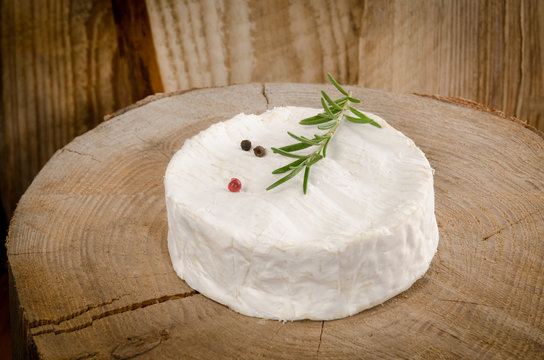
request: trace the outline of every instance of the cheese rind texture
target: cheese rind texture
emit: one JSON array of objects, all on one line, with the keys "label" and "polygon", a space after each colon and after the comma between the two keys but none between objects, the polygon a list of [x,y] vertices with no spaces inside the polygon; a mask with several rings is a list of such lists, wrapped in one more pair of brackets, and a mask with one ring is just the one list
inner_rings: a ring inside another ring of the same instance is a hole
[{"label": "cheese rind texture", "polygon": [[[270,191],[264,189],[284,175],[272,175],[272,171],[294,160],[274,153],[269,148],[295,143],[286,131],[309,137],[322,132],[315,127],[298,125],[298,121],[323,111],[317,108],[279,107],[259,115],[240,114],[229,120],[215,124],[186,141],[169,163],[165,176],[165,190],[168,221],[168,246],[174,270],[190,286],[204,295],[244,315],[279,320],[328,320],[346,317],[381,303],[407,289],[426,272],[437,249],[439,236],[434,210],[433,171],[423,152],[407,137],[376,115],[365,113],[383,127],[345,122],[338,129],[327,150],[327,157],[312,166],[306,196],[302,191],[303,173]],[[241,149],[240,142],[245,139],[268,150],[263,158]],[[227,185],[233,177],[240,179],[243,188],[238,192],[229,192]],[[311,152],[312,148],[298,152]]]}]

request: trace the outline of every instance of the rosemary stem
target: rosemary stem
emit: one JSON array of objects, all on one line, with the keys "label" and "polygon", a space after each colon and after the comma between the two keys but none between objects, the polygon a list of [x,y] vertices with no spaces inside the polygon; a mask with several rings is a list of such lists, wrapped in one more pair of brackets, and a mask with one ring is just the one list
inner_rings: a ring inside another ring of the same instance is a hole
[{"label": "rosemary stem", "polygon": [[[329,130],[325,136],[327,136],[327,139],[325,139],[321,142],[319,146],[320,146],[318,151],[314,153],[313,157],[318,154],[323,154],[323,157],[325,157],[326,153],[323,153],[325,148],[330,141],[331,141],[333,136],[338,128],[342,122],[344,118],[345,113],[349,108],[350,104],[350,100],[346,100],[342,107],[342,109],[337,115],[338,120],[337,121],[334,127],[333,127]],[[351,92],[349,92],[348,97],[351,97]]]},{"label": "rosemary stem", "polygon": [[[270,190],[294,177],[304,168],[303,192],[306,194],[310,169],[315,163],[326,157],[327,147],[338,128],[344,120],[361,124],[370,124],[380,128],[380,125],[366,116],[358,110],[350,106],[350,103],[359,103],[361,100],[351,97],[351,93],[342,88],[335,80],[329,72],[327,75],[331,83],[345,96],[334,101],[325,91],[321,91],[322,95],[321,100],[324,112],[302,120],[298,124],[305,125],[317,125],[318,130],[328,130],[325,134],[321,135],[315,134],[313,139],[309,139],[302,136],[298,136],[288,131],[288,135],[300,142],[279,148],[272,148],[273,152],[287,157],[299,159],[273,171],[272,174],[279,174],[292,171],[266,188],[266,190]],[[312,146],[317,146],[317,150],[309,154],[303,155],[292,154],[292,153]],[[354,115],[345,115],[348,110]]]}]

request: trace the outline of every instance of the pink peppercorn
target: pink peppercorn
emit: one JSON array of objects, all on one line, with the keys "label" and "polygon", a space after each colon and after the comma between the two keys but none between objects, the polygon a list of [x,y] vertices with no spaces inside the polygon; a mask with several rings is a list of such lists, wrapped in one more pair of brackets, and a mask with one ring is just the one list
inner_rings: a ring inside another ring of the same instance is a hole
[{"label": "pink peppercorn", "polygon": [[236,192],[240,191],[241,187],[241,184],[240,180],[236,178],[232,178],[229,184],[228,185],[228,189],[232,192]]}]

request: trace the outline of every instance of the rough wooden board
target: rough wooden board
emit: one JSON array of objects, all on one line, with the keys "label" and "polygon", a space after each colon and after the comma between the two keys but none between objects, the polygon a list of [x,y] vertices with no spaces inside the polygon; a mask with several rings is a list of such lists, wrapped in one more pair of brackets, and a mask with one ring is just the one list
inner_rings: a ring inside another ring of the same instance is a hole
[{"label": "rough wooden board", "polygon": [[277,81],[308,82],[323,82],[325,69],[334,73],[344,83],[356,83],[358,71],[358,40],[361,21],[361,3],[355,0],[275,1],[256,1],[236,0],[175,2],[160,0],[148,0],[147,4],[161,75],[166,91],[174,91],[193,87],[218,86],[235,83]]},{"label": "rough wooden board", "polygon": [[536,89],[544,89],[544,2],[536,0],[522,1],[511,0],[499,1],[476,0],[472,1],[376,1],[364,1],[359,42],[359,74],[357,82],[359,86],[380,89],[395,93],[415,92],[467,98],[490,107],[500,109],[508,115],[526,120],[532,125],[544,131],[544,94]]},{"label": "rough wooden board", "polygon": [[129,105],[152,93],[162,91],[154,52],[148,51],[153,48],[145,3],[135,2],[130,6],[120,2],[104,0],[92,1],[75,0],[67,2],[32,0],[23,1],[4,0],[0,2],[0,33],[1,37],[0,66],[1,77],[0,90],[0,163],[0,196],[7,215],[11,216],[17,202],[34,177],[55,152],[71,141],[75,137],[98,125],[104,114]]},{"label": "rough wooden board", "polygon": [[162,181],[166,164],[185,139],[213,123],[243,111],[258,113],[275,106],[286,105],[318,106],[320,85],[258,84],[197,90],[180,94],[158,96],[114,117],[61,149],[40,173],[19,204],[11,226],[8,247],[13,297],[12,309],[16,354],[39,355],[45,359],[118,357],[165,358],[335,358],[458,358],[538,358],[544,350],[544,259],[544,140],[535,132],[494,113],[414,95],[398,96],[375,90],[351,88],[362,100],[360,108],[377,113],[411,138],[423,149],[435,170],[436,211],[441,237],[438,252],[428,273],[408,291],[375,308],[346,319],[327,322],[302,321],[284,324],[240,315],[192,291],[171,269],[166,244],[166,219]]},{"label": "rough wooden board", "polygon": [[544,21],[544,2],[537,0],[503,0],[436,1],[428,0],[398,1],[366,0],[259,1],[237,0],[172,2],[164,0],[146,0],[161,74],[167,91],[254,81],[258,82],[281,81],[308,83],[326,82],[326,72],[332,72],[340,82],[398,93],[416,92],[468,98],[526,120],[535,127],[544,129]]}]

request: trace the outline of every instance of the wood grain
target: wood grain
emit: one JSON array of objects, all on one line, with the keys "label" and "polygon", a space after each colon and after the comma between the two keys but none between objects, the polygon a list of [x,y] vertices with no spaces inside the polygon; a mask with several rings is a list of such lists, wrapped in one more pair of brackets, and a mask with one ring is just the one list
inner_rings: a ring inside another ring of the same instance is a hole
[{"label": "wood grain", "polygon": [[128,104],[154,93],[163,92],[164,88],[160,76],[153,42],[151,40],[151,30],[145,2],[129,2],[117,0],[112,0],[112,7],[118,40],[118,52],[119,60],[114,71],[119,73],[118,78],[129,82],[117,84],[114,94],[118,98],[115,103],[122,104]]},{"label": "wood grain", "polygon": [[[107,2],[99,2],[95,5],[81,6],[71,9],[69,4],[62,5],[55,2],[3,2],[2,3],[2,60],[4,117],[3,140],[7,151],[2,153],[4,166],[2,180],[9,176],[10,181],[2,185],[4,202],[13,204],[31,182],[33,177],[55,151],[79,134],[98,124],[97,115],[113,107],[112,101],[99,95],[98,91],[106,91],[113,99],[113,89],[109,87],[112,74],[110,65],[116,49],[115,40],[111,35],[115,34],[113,21],[107,17],[109,10]],[[65,16],[69,12],[73,12],[73,17]]]},{"label": "wood grain", "polygon": [[224,0],[218,1],[189,1],[149,0],[148,5],[150,21],[160,69],[166,91],[172,91],[196,87],[217,86],[234,83],[272,81],[305,82],[324,82],[324,71],[332,71],[340,82],[347,83],[357,82],[358,45],[359,29],[361,25],[361,3],[353,0],[277,1]]},{"label": "wood grain", "polygon": [[270,359],[456,358],[539,359],[544,351],[544,167],[544,139],[541,134],[496,113],[453,102],[414,95],[400,95],[360,88],[351,88],[363,101],[360,107],[380,115],[411,138],[425,152],[435,171],[436,211],[440,234],[439,250],[427,274],[409,290],[381,305],[349,318],[333,321],[303,321],[283,323],[242,316],[192,290],[172,271],[166,243],[167,225],[162,178],[169,159],[186,139],[215,122],[226,119],[239,112],[258,113],[279,105],[318,106],[320,85],[270,83],[213,88],[156,97],[117,115],[72,142],[55,154],[23,196],[13,218],[8,244],[16,356],[38,356],[45,359],[72,358],[115,358]]},{"label": "wood grain", "polygon": [[524,119],[537,128],[544,129],[544,21],[544,3],[538,0],[520,1],[438,1],[417,0],[413,1],[366,1],[364,6],[360,45],[358,85],[399,93],[414,92],[466,98],[503,111],[508,115]]},{"label": "wood grain", "polygon": [[10,216],[19,198],[38,172],[53,154],[77,136],[98,125],[104,115],[132,103],[151,93],[163,90],[149,74],[154,69],[151,60],[155,59],[154,54],[139,56],[146,48],[141,46],[141,38],[148,35],[132,31],[118,36],[118,30],[133,29],[135,21],[142,32],[147,17],[138,14],[138,20],[131,21],[130,13],[125,14],[121,7],[117,27],[114,18],[112,3],[106,0],[61,2],[53,0],[41,1],[11,1],[5,0],[0,3],[0,15],[2,82],[2,114],[0,118],[0,183],[1,197],[5,211]]}]

